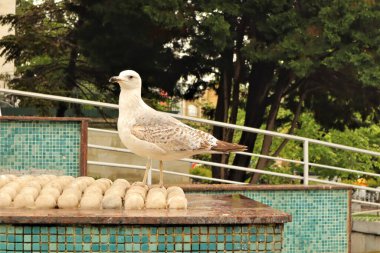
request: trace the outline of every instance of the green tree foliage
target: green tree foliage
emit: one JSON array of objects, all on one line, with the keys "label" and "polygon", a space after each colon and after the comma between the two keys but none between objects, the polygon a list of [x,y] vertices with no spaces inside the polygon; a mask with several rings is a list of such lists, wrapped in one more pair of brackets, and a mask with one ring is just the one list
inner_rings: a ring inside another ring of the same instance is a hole
[{"label": "green tree foliage", "polygon": [[[235,123],[239,96],[239,86],[249,83],[247,101],[245,105],[246,116],[244,125],[259,128],[263,126],[269,130],[276,130],[283,123],[278,120],[278,112],[282,105],[293,112],[294,118],[288,120],[293,123],[288,133],[294,133],[303,107],[312,110],[316,118],[326,129],[335,128],[342,130],[346,127],[358,127],[367,124],[369,117],[373,123],[378,121],[379,103],[379,56],[379,4],[374,1],[282,1],[215,1],[172,1],[168,4],[155,2],[151,5],[149,15],[165,27],[174,27],[187,31],[177,41],[188,41],[190,47],[184,53],[198,57],[203,64],[211,64],[218,82],[218,103],[215,114],[215,120]],[[242,181],[252,176],[241,171],[223,171],[215,168],[213,172],[213,176]],[[249,151],[253,151],[258,135],[251,133],[243,133],[240,140],[241,144],[247,145]],[[263,139],[260,150],[261,154],[269,154],[273,143],[272,137],[268,136]],[[232,140],[231,131],[214,128],[214,135],[220,139]],[[233,164],[246,167],[250,165],[251,158],[237,155]],[[255,167],[263,170],[267,165],[267,160],[259,159]],[[174,13],[182,18],[177,23],[171,17]],[[170,12],[174,2],[178,10]],[[256,174],[251,181],[255,182],[260,178]],[[284,147],[279,146],[275,155]],[[213,157],[218,161],[222,157]]]},{"label": "green tree foliage", "polygon": [[[42,5],[34,6],[24,0],[19,15],[2,17],[2,23],[13,23],[17,34],[0,40],[0,47],[4,48],[2,54],[18,62],[20,82],[31,91],[36,78],[44,79],[46,84],[38,87],[53,89],[52,84],[64,92],[70,92],[86,84],[95,85],[101,92],[108,89],[107,78],[124,69],[131,68],[137,70],[143,77],[145,86],[157,86],[169,91],[170,95],[175,91],[190,99],[210,85],[217,90],[218,100],[214,116],[215,120],[233,123],[237,123],[239,107],[245,111],[244,125],[269,130],[294,133],[314,121],[306,121],[302,112],[306,110],[314,119],[319,133],[324,133],[323,138],[327,138],[332,131],[352,131],[358,134],[357,145],[366,144],[357,129],[368,129],[379,121],[380,69],[379,65],[380,39],[380,5],[378,1],[358,0],[307,1],[273,0],[238,0],[187,1],[179,0],[160,1],[156,0],[116,0],[111,2],[104,0],[68,0],[59,2],[45,1]],[[265,155],[279,155],[289,143],[276,140],[269,136],[262,138],[253,133],[243,132],[238,143],[248,145],[248,151],[255,150]],[[242,171],[213,168],[213,176],[232,180],[258,182],[260,174],[248,174]],[[259,169],[269,168],[272,164],[265,159],[252,160],[247,156],[236,155],[232,164],[245,167],[253,166]],[[234,137],[234,131],[215,127],[212,132],[217,138],[232,141]],[[226,162],[232,159],[226,156],[214,156],[212,160]],[[345,138],[336,132],[334,141],[349,143]],[[314,160],[318,161],[323,157],[316,148]],[[59,70],[45,71],[46,66],[57,67],[63,65]],[[213,81],[205,81],[206,75],[215,77]],[[358,161],[368,161],[363,157],[357,157]],[[332,155],[338,152],[324,150]],[[72,79],[77,86],[70,86]],[[330,164],[344,163],[337,160]],[[283,110],[288,111],[283,118]],[[246,98],[242,99],[241,94],[245,94]]]},{"label": "green tree foliage", "polygon": [[[350,129],[346,127],[343,131],[335,129],[331,129],[327,131],[319,124],[315,120],[311,112],[306,112],[301,115],[300,121],[302,125],[295,132],[297,135],[330,142],[376,151],[379,151],[380,141],[380,126],[373,124],[367,127],[363,126],[355,129]],[[380,173],[380,159],[373,156],[337,149],[315,144],[310,144],[309,149],[309,156],[310,162],[368,172]],[[378,177],[367,176],[361,174],[351,173],[311,166],[310,171],[311,175],[327,179],[334,180],[340,179],[344,182],[354,182],[360,178],[364,178],[375,183],[373,186],[380,185],[380,181]],[[302,143],[298,141],[290,141],[281,152],[281,157],[296,160],[302,160],[303,154]],[[293,163],[281,162],[268,164],[268,169],[273,171],[299,175],[303,173],[303,165],[298,165]],[[260,181],[264,183],[287,183],[292,182],[292,180],[269,176],[262,176]],[[281,109],[280,112],[280,117],[286,117],[292,113],[288,110]],[[285,133],[290,126],[290,124],[284,124],[278,130]],[[278,139],[274,139],[272,148],[278,146],[284,140]]]},{"label": "green tree foliage", "polygon": [[[15,35],[7,35],[0,40],[1,55],[5,57],[8,61],[14,60],[17,66],[16,77],[11,81],[10,86],[17,89],[25,89],[29,91],[33,91],[75,97],[90,93],[93,69],[90,68],[85,59],[80,53],[80,49],[77,43],[76,29],[82,24],[77,15],[72,10],[74,3],[67,1],[44,1],[39,4],[33,4],[33,1],[18,1],[17,12],[15,15],[8,15],[0,17],[0,24],[10,24],[15,31]],[[59,104],[57,115],[62,117],[67,108],[67,104]],[[49,102],[38,101],[37,104],[42,108],[48,107],[53,103]],[[29,104],[30,99],[23,99],[23,104]]]}]

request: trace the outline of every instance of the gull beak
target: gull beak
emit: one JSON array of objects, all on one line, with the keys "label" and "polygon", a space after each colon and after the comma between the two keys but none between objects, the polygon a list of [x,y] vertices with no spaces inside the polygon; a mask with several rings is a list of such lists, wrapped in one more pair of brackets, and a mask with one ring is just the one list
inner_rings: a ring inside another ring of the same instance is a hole
[{"label": "gull beak", "polygon": [[109,81],[109,82],[113,83],[117,83],[122,80],[117,76],[114,76],[110,78]]}]

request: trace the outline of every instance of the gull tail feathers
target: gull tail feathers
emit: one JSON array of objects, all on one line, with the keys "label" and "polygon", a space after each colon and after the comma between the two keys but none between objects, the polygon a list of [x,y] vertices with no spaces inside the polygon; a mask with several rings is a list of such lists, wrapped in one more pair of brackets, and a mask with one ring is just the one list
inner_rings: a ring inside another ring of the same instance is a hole
[{"label": "gull tail feathers", "polygon": [[247,150],[247,146],[231,143],[219,140],[216,142],[216,146],[213,146],[211,149],[211,150],[216,151],[228,153],[231,152],[243,151]]}]

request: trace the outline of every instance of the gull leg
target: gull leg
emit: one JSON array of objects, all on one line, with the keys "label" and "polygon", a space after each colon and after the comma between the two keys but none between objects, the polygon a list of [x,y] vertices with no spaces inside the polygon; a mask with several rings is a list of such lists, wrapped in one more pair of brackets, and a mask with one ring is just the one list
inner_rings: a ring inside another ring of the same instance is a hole
[{"label": "gull leg", "polygon": [[146,165],[146,168],[144,176],[142,183],[145,185],[147,184],[147,180],[149,171],[151,168],[152,162],[151,158],[148,158]]},{"label": "gull leg", "polygon": [[160,176],[159,187],[163,187],[163,162],[161,159],[159,162],[160,174]]}]

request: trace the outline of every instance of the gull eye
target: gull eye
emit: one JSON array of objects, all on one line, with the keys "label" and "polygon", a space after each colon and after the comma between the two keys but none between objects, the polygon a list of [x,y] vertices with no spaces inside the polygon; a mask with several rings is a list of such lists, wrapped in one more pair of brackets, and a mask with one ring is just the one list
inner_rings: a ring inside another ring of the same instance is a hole
[{"label": "gull eye", "polygon": [[130,75],[126,77],[129,79],[130,80],[134,77]]}]

